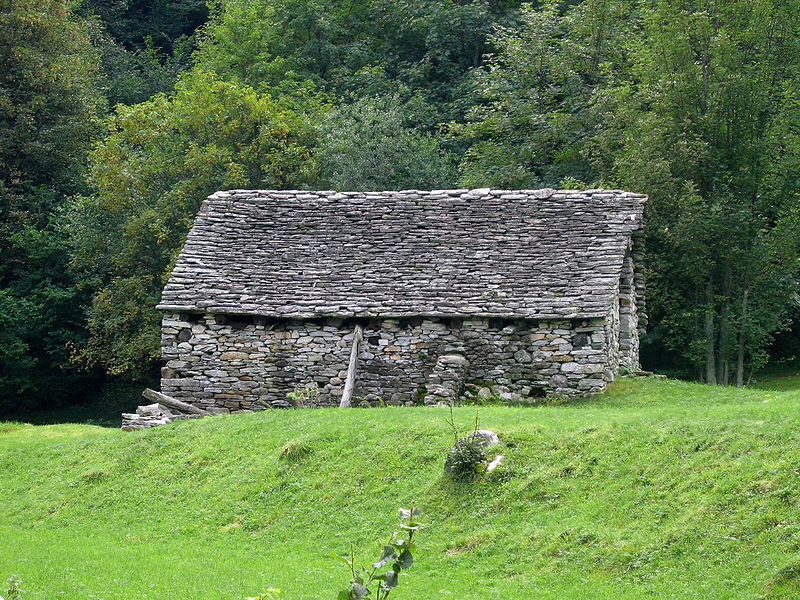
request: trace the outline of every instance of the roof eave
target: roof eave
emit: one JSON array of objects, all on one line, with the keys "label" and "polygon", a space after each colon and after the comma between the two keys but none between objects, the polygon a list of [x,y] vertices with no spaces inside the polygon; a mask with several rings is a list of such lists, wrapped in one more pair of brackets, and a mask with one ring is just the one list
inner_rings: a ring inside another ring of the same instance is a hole
[{"label": "roof eave", "polygon": [[193,305],[159,304],[156,308],[163,312],[202,314],[222,314],[232,316],[263,317],[292,320],[327,318],[386,319],[404,319],[417,317],[428,318],[451,318],[472,319],[479,318],[492,319],[496,318],[513,320],[517,319],[530,320],[577,320],[602,318],[606,316],[607,312],[599,310],[593,311],[575,311],[529,313],[519,312],[497,312],[479,311],[467,312],[455,311],[451,312],[429,311],[415,312],[371,311],[301,311],[286,313],[277,313],[273,311],[239,310],[217,306],[201,307]]}]

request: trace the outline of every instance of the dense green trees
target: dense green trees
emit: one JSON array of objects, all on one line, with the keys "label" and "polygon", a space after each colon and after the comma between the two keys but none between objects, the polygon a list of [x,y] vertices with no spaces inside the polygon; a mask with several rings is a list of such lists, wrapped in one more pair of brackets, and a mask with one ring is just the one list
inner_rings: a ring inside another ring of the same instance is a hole
[{"label": "dense green trees", "polygon": [[14,403],[20,392],[48,389],[47,378],[75,377],[76,364],[116,374],[140,375],[157,362],[158,346],[156,304],[163,279],[201,201],[209,192],[226,187],[434,188],[458,184],[473,187],[614,186],[648,193],[649,307],[651,311],[650,364],[716,383],[745,383],[751,369],[764,364],[773,336],[798,316],[798,243],[800,236],[800,0],[553,0],[523,5],[518,0],[216,0],[207,6],[202,0],[82,2],[77,10],[62,0],[0,0],[0,305],[0,387]]},{"label": "dense green trees", "polygon": [[422,125],[434,130],[439,123],[461,116],[470,102],[465,98],[470,69],[480,66],[489,47],[488,38],[496,25],[514,23],[519,0],[332,0],[220,0],[215,6],[214,13],[196,58],[200,67],[250,85],[282,86],[289,80],[309,81],[347,101],[365,95],[400,93],[403,101],[416,94],[426,106]]},{"label": "dense green trees", "polygon": [[319,151],[322,186],[334,189],[364,190],[415,189],[440,189],[453,186],[456,179],[455,161],[451,153],[444,149],[437,138],[405,124],[407,114],[396,96],[381,97],[367,97],[333,111],[322,121]]},{"label": "dense green trees", "polygon": [[93,42],[100,52],[105,94],[111,105],[119,103],[130,104],[140,102],[159,92],[169,92],[180,73],[190,68],[198,30],[208,19],[208,8],[204,0],[89,0],[82,0],[77,7],[79,14],[93,20]]},{"label": "dense green trees", "polygon": [[746,365],[762,366],[768,341],[785,323],[797,291],[798,261],[796,150],[792,127],[800,65],[800,3],[765,0],[757,2],[622,2],[615,0],[587,0],[565,10],[552,3],[523,13],[523,28],[499,35],[495,68],[481,76],[486,104],[474,109],[461,133],[472,143],[463,161],[463,180],[470,185],[481,181],[504,185],[609,184],[649,193],[648,246],[652,276],[648,287],[656,334],[691,367],[692,373],[711,383],[744,382]]},{"label": "dense green trees", "polygon": [[98,68],[96,53],[92,50],[86,25],[69,13],[66,3],[58,0],[42,2],[30,0],[1,0],[0,5],[0,34],[4,42],[0,51],[0,180],[4,192],[22,194],[43,184],[64,192],[80,184],[74,166],[82,161],[93,131],[97,128],[98,110],[103,98],[93,89]]},{"label": "dense green trees", "polygon": [[207,3],[203,0],[83,0],[78,7],[80,14],[97,16],[108,33],[127,50],[143,50],[150,44],[163,51],[169,53],[176,49],[176,42],[194,35],[196,29],[205,23],[208,17]]},{"label": "dense green trees", "polygon": [[74,199],[64,221],[72,249],[72,265],[82,285],[95,292],[88,320],[89,344],[77,351],[75,358],[86,366],[101,366],[111,374],[141,375],[159,355],[158,316],[154,309],[165,281],[166,270],[180,246],[203,199],[215,190],[246,187],[263,188],[303,187],[316,179],[316,165],[310,153],[317,133],[311,124],[319,120],[323,107],[310,95],[301,101],[291,98],[276,99],[240,84],[221,81],[212,74],[193,70],[179,80],[173,95],[160,94],[136,106],[118,106],[109,120],[109,134],[91,152],[89,178],[95,193]]},{"label": "dense green trees", "polygon": [[610,91],[613,120],[606,119],[607,137],[596,153],[614,158],[611,170],[615,179],[625,186],[646,190],[650,195],[650,252],[655,276],[651,287],[660,328],[669,343],[686,357],[708,383],[744,382],[746,363],[757,367],[764,362],[767,342],[782,325],[796,293],[797,246],[800,235],[795,216],[797,196],[773,183],[793,175],[785,170],[793,152],[783,141],[787,90],[798,85],[800,70],[800,3],[768,0],[753,2],[700,2],[689,11],[681,2],[665,0],[641,9],[640,41],[630,50],[632,78]]},{"label": "dense green trees", "polygon": [[501,29],[493,39],[497,51],[490,60],[488,69],[474,71],[479,100],[469,111],[467,124],[454,127],[454,132],[469,144],[461,165],[462,183],[469,186],[489,185],[510,188],[557,186],[565,179],[589,182],[600,176],[587,155],[587,146],[605,111],[598,94],[618,78],[626,60],[632,3],[612,0],[587,0],[564,11],[557,2],[548,2],[537,8],[528,6],[521,12],[521,27]]},{"label": "dense green trees", "polygon": [[97,57],[90,44],[89,31],[84,22],[71,16],[66,2],[59,0],[3,0],[0,4],[0,135],[0,310],[0,406],[17,406],[27,401],[33,402],[37,391],[48,391],[54,401],[63,396],[64,386],[46,390],[54,378],[65,374],[64,367],[68,367],[66,343],[80,332],[82,298],[66,268],[66,251],[62,234],[53,226],[65,197],[83,188],[81,172],[92,136],[97,130],[104,99],[96,91]]}]

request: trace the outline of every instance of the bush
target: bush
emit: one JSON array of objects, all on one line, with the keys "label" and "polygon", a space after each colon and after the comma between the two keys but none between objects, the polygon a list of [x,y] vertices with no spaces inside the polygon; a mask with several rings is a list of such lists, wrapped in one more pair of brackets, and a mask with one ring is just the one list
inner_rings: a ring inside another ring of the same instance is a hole
[{"label": "bush", "polygon": [[486,451],[484,447],[483,440],[472,435],[467,436],[457,440],[450,450],[445,461],[445,472],[458,481],[471,481],[478,475],[487,459]]}]

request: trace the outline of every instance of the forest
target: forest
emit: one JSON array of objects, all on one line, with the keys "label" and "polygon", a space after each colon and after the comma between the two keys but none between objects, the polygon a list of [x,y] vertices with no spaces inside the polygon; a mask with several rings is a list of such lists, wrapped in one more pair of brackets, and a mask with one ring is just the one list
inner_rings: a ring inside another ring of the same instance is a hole
[{"label": "forest", "polygon": [[83,402],[111,381],[150,382],[160,368],[159,314],[154,310],[172,263],[204,197],[219,189],[256,188],[368,190],[466,188],[618,188],[649,194],[646,216],[649,331],[641,345],[644,368],[711,384],[744,386],[757,371],[797,360],[800,343],[800,0],[570,0],[527,3],[501,0],[0,0],[0,405],[2,413],[12,415]]}]

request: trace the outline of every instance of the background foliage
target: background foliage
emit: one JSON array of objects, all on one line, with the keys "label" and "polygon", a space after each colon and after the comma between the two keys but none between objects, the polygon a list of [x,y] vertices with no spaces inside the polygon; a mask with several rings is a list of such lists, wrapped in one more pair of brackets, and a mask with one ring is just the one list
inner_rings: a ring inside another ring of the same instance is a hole
[{"label": "background foliage", "polygon": [[74,359],[89,367],[100,365],[112,374],[140,375],[158,358],[160,347],[159,316],[155,310],[167,269],[187,232],[201,201],[216,190],[235,188],[297,188],[308,184],[317,174],[311,151],[316,132],[312,125],[323,108],[308,95],[301,105],[290,98],[276,100],[245,85],[222,81],[212,74],[196,70],[181,76],[173,95],[160,94],[135,106],[118,106],[109,119],[109,134],[91,151],[88,178],[95,191],[90,195],[75,197],[64,218],[69,235],[73,270],[82,286],[96,291],[88,313],[89,344],[75,351]]},{"label": "background foliage", "polygon": [[352,190],[429,189],[441,189],[454,186],[456,178],[455,160],[439,138],[406,124],[407,114],[397,96],[382,97],[366,97],[332,111],[320,124],[320,141],[318,150],[321,170],[320,176],[323,187]]},{"label": "background foliage", "polygon": [[157,367],[158,337],[155,304],[169,268],[202,198],[218,188],[241,187],[386,189],[447,187],[620,187],[650,194],[647,215],[650,329],[641,354],[649,367],[713,383],[746,383],[755,368],[792,358],[797,351],[800,129],[800,0],[581,0],[523,3],[509,0],[213,0],[83,2],[0,0],[0,256],[0,408],[68,401],[69,391],[84,392],[108,374],[136,379]]},{"label": "background foliage", "polygon": [[66,384],[75,384],[75,371],[68,366],[66,341],[83,338],[81,305],[87,297],[77,289],[67,267],[67,254],[64,237],[55,226],[66,197],[85,188],[81,175],[91,140],[98,130],[105,99],[96,90],[98,62],[86,24],[72,15],[65,1],[3,0],[0,4],[0,136],[0,276],[0,408],[34,406],[36,394],[49,393],[53,402],[67,399]]},{"label": "background foliage", "polygon": [[521,27],[501,31],[495,39],[498,50],[488,70],[477,74],[483,103],[473,108],[457,133],[470,144],[462,162],[462,180],[466,185],[527,186],[607,186],[646,191],[649,268],[648,305],[652,313],[651,346],[643,354],[652,367],[676,366],[681,374],[714,383],[742,383],[768,359],[767,349],[775,333],[784,328],[797,301],[798,250],[797,191],[795,132],[787,123],[795,117],[798,78],[800,2],[714,2],[587,0],[566,8],[555,2],[523,10]]}]

